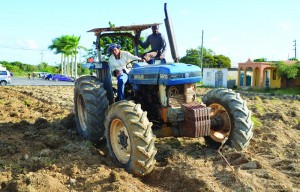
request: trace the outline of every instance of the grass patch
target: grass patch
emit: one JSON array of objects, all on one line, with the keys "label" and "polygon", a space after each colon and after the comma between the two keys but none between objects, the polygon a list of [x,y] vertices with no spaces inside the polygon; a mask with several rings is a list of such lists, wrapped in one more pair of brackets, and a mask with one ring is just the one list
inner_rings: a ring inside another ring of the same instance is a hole
[{"label": "grass patch", "polygon": [[177,139],[179,138],[172,138],[168,140],[167,139],[166,144],[170,145],[172,149],[181,147],[182,146],[182,142],[181,144],[180,140]]},{"label": "grass patch", "polygon": [[282,88],[278,89],[280,88],[273,89],[269,88],[271,89],[250,89],[247,91],[252,92],[263,93],[278,94],[285,95],[283,94],[292,95],[300,95],[300,89],[298,88]]},{"label": "grass patch", "polygon": [[118,182],[120,180],[120,176],[119,173],[118,173],[114,171],[113,170],[110,174],[111,181],[114,182]]},{"label": "grass patch", "polygon": [[254,116],[251,116],[251,120],[254,122],[254,126],[257,127],[262,127],[263,125],[259,119]]},{"label": "grass patch", "polygon": [[24,100],[24,105],[28,107],[31,105],[30,101],[28,100]]},{"label": "grass patch", "polygon": [[258,113],[262,116],[265,112],[264,107],[259,104],[255,104],[255,107]]},{"label": "grass patch", "polygon": [[85,141],[84,141],[82,146],[85,148],[89,149],[93,149],[94,147],[93,143],[88,140],[87,140]]}]

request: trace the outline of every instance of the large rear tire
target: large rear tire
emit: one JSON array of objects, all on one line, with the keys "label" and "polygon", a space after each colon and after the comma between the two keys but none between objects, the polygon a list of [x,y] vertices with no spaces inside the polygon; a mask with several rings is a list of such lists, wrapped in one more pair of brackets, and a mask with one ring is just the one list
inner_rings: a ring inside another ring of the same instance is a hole
[{"label": "large rear tire", "polygon": [[109,150],[111,157],[119,164],[123,167],[130,173],[134,175],[139,177],[144,176],[152,172],[156,162],[154,157],[157,151],[154,145],[156,137],[153,135],[151,127],[152,127],[152,123],[148,120],[147,116],[147,112],[143,112],[141,108],[140,104],[136,104],[131,101],[120,101],[111,105],[110,109],[109,109],[105,123],[106,132],[105,133],[107,142],[107,146]]},{"label": "large rear tire", "polygon": [[[205,137],[206,142],[210,145],[215,147],[219,147],[223,143],[227,144],[232,147],[239,151],[240,151],[247,147],[253,135],[253,123],[251,119],[251,111],[247,109],[246,103],[240,96],[239,94],[232,91],[233,90],[227,89],[222,88],[220,89],[213,89],[203,96],[202,101],[208,106],[206,107],[211,107],[211,112],[210,117],[212,121],[218,122],[218,128],[212,128],[211,131],[210,136]],[[227,137],[228,139],[226,142]]]},{"label": "large rear tire", "polygon": [[76,126],[79,133],[81,135],[85,138],[91,141],[92,143],[97,144],[104,139],[104,134],[105,130],[104,123],[105,117],[105,113],[108,108],[108,100],[106,96],[106,92],[103,87],[103,84],[96,77],[92,76],[85,76],[78,79],[75,84],[74,98],[75,108],[75,114]]}]

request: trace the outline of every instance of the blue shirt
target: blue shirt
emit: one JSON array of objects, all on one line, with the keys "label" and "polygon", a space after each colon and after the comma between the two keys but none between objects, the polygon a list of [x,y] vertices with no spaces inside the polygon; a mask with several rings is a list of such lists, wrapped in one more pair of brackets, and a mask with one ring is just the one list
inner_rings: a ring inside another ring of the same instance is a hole
[{"label": "blue shirt", "polygon": [[144,48],[145,49],[151,45],[151,50],[153,50],[160,51],[162,55],[165,55],[166,49],[166,42],[164,36],[160,33],[156,34],[152,34],[148,36],[145,42],[142,42],[140,39],[139,42],[140,46]]}]

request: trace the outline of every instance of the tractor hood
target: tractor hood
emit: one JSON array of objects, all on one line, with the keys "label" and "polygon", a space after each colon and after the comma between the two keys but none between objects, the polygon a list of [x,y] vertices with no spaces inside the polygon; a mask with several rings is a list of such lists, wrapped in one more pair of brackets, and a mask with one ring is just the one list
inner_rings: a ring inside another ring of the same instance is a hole
[{"label": "tractor hood", "polygon": [[168,85],[187,84],[201,82],[201,69],[197,66],[190,64],[179,63],[159,64],[153,64],[151,65],[147,63],[143,62],[144,63],[135,63],[132,69],[129,74],[129,82],[132,84],[150,84],[154,85],[159,84]]}]

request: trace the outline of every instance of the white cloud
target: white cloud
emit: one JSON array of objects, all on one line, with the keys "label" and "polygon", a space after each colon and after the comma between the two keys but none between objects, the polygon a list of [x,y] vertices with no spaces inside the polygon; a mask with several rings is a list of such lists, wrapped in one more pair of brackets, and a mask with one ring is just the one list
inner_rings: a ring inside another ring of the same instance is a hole
[{"label": "white cloud", "polygon": [[292,27],[292,24],[290,22],[286,21],[282,21],[277,23],[276,22],[277,27],[278,27],[283,30],[286,31],[291,31]]},{"label": "white cloud", "polygon": [[190,11],[186,10],[187,9],[184,9],[180,10],[180,15],[185,17],[190,16]]},{"label": "white cloud", "polygon": [[214,37],[212,37],[211,40],[213,43],[217,43],[220,42],[220,38],[216,36]]},{"label": "white cloud", "polygon": [[18,40],[17,43],[18,45],[24,48],[29,49],[37,49],[39,47],[37,43],[33,40],[32,39],[28,39],[26,40]]},{"label": "white cloud", "polygon": [[219,45],[214,49],[216,50],[214,50],[217,55],[222,54],[222,55],[226,55],[228,51],[227,47],[220,45]]},{"label": "white cloud", "polygon": [[38,48],[38,45],[34,40],[30,39],[28,40],[27,41],[28,46],[30,49],[34,49]]}]

